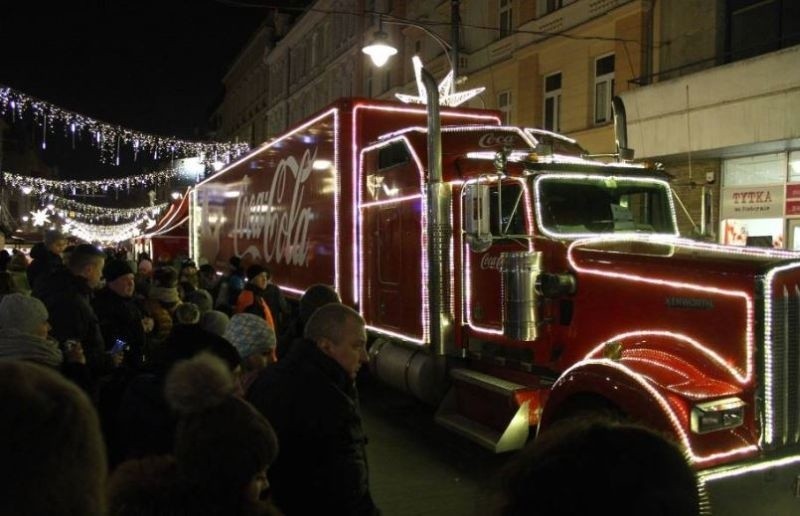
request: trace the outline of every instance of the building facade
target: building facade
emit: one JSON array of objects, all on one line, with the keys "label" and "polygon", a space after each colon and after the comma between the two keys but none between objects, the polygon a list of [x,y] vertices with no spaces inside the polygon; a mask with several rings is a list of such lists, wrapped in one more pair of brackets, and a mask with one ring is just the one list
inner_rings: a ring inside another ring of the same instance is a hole
[{"label": "building facade", "polygon": [[[419,55],[428,70],[440,79],[450,70],[453,57],[457,63],[460,90],[482,86],[487,90],[468,105],[502,110],[507,123],[551,129],[576,138],[593,154],[613,151],[610,105],[611,96],[628,88],[631,80],[647,72],[647,38],[652,16],[651,2],[638,0],[450,0],[435,2],[419,0],[316,0],[303,15],[273,14],[252,38],[224,78],[226,94],[215,115],[218,138],[247,141],[256,146],[343,95],[394,99],[395,92],[415,93],[417,88],[411,61],[412,55]],[[380,28],[399,51],[383,69],[374,68],[361,50]],[[449,45],[456,41],[457,52],[447,52],[430,31]]]},{"label": "building facade", "polygon": [[707,237],[723,243],[739,245],[757,245],[800,250],[800,74],[800,3],[775,0],[667,0],[655,3],[652,56],[653,71],[636,79],[636,86],[621,94],[627,107],[629,145],[636,149],[637,157],[664,162],[676,177],[675,186],[697,225],[704,225]]}]

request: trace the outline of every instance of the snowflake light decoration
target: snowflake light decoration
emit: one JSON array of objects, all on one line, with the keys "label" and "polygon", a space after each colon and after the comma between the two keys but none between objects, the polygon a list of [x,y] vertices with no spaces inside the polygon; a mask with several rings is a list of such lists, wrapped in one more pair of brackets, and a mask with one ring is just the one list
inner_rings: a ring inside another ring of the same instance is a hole
[{"label": "snowflake light decoration", "polygon": [[32,224],[36,227],[44,226],[46,224],[51,224],[47,207],[42,209],[30,212],[32,219]]}]

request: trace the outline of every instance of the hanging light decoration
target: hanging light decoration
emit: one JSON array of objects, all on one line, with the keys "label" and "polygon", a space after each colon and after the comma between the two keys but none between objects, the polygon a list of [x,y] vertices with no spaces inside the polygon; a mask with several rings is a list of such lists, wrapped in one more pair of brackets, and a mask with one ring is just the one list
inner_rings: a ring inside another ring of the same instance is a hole
[{"label": "hanging light decoration", "polygon": [[247,143],[216,142],[194,142],[173,137],[158,136],[108,124],[87,116],[67,110],[45,101],[30,96],[9,87],[0,86],[0,115],[10,115],[12,123],[26,116],[32,116],[42,127],[42,148],[46,148],[46,137],[55,131],[54,127],[57,123],[64,127],[65,135],[69,134],[74,147],[75,134],[84,132],[93,135],[94,145],[100,150],[101,162],[119,164],[120,149],[122,145],[133,147],[135,157],[142,151],[149,151],[156,160],[158,155],[175,157],[204,156],[214,156],[228,162],[250,150]]},{"label": "hanging light decoration", "polygon": [[67,233],[87,242],[98,242],[104,244],[112,244],[132,239],[142,234],[142,228],[148,223],[146,218],[141,218],[129,223],[110,225],[98,225],[85,223],[71,219],[65,222],[61,228],[63,232]]},{"label": "hanging light decoration", "polygon": [[47,195],[46,197],[54,206],[53,211],[59,216],[63,218],[79,218],[92,221],[105,220],[113,219],[116,222],[122,219],[140,219],[144,217],[157,218],[159,214],[169,206],[169,203],[162,203],[157,205],[127,208],[113,208],[83,203],[55,195]]},{"label": "hanging light decoration", "polygon": [[27,195],[33,193],[61,193],[70,195],[87,194],[94,194],[106,191],[110,189],[117,190],[127,190],[137,187],[141,188],[165,184],[179,175],[178,169],[172,168],[150,173],[114,178],[85,181],[75,180],[57,180],[34,177],[4,171],[3,176],[7,185],[20,189]]}]

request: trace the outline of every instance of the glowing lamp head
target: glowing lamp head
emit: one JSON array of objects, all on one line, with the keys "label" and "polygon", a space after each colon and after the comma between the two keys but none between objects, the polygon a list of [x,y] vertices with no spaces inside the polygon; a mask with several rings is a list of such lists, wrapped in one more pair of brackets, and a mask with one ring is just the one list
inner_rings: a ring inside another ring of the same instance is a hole
[{"label": "glowing lamp head", "polygon": [[372,43],[362,49],[362,52],[370,57],[374,65],[381,68],[387,62],[389,58],[398,53],[397,49],[389,44],[387,34],[382,31],[377,31],[374,36]]}]

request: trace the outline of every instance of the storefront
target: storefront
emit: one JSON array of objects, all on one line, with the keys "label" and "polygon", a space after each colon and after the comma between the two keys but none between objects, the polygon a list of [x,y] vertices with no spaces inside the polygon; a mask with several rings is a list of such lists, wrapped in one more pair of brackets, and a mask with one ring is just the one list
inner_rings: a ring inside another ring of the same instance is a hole
[{"label": "storefront", "polygon": [[725,244],[783,248],[800,251],[800,150],[722,160],[722,184],[720,204],[720,241]]}]

